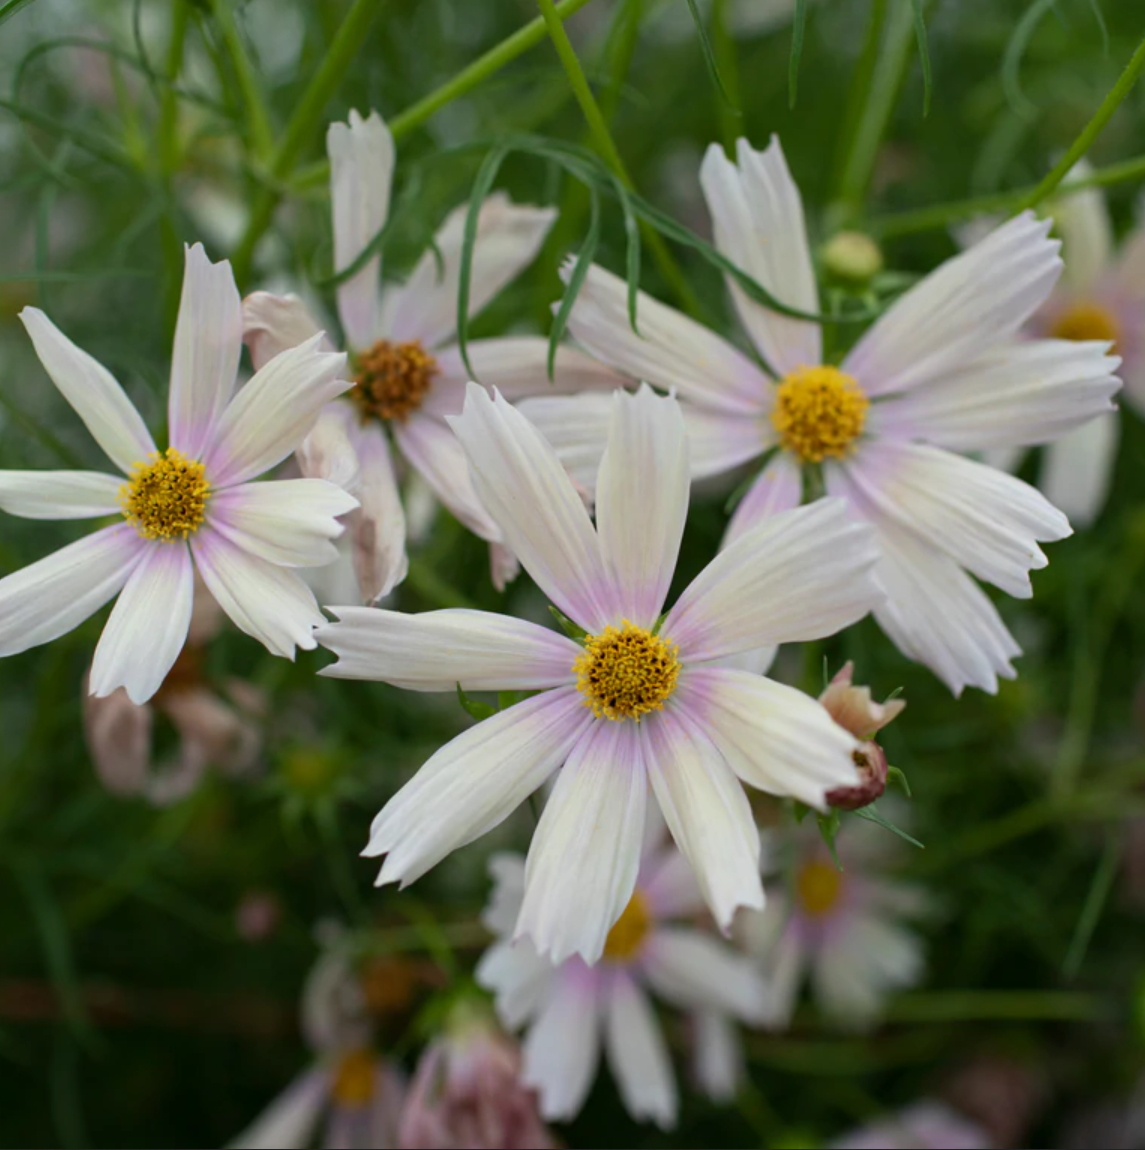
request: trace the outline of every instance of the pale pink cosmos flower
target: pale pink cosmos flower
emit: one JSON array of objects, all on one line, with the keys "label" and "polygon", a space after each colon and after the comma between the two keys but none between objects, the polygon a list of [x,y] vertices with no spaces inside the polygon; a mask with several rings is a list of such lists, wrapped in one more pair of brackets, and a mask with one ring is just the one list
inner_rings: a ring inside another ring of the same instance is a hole
[{"label": "pale pink cosmos flower", "polygon": [[[467,347],[472,373],[465,366],[455,340],[466,205],[450,214],[405,284],[381,286],[381,256],[373,256],[337,290],[338,310],[356,384],[344,402],[330,405],[298,455],[303,473],[344,483],[360,500],[360,508],[351,515],[348,536],[362,599],[371,603],[389,592],[407,574],[406,519],[399,487],[396,454],[425,480],[439,500],[466,526],[490,543],[493,580],[500,587],[517,572],[514,558],[503,549],[500,530],[475,495],[463,454],[445,420],[461,412],[466,382],[474,376],[496,386],[508,397],[617,385],[619,380],[600,364],[568,348],[559,351],[554,382],[547,375],[548,340],[537,336],[472,340]],[[348,123],[332,123],[326,139],[330,159],[335,268],[345,270],[359,258],[387,221],[395,153],[391,132],[376,111],[364,118],[351,111]],[[471,278],[470,315],[474,316],[533,261],[555,218],[555,209],[513,204],[500,192],[488,198],[479,215]],[[255,365],[313,336],[319,326],[298,297],[255,292],[244,303],[245,334]]]},{"label": "pale pink cosmos flower", "polygon": [[623,913],[610,931],[600,963],[591,967],[576,955],[557,965],[539,954],[527,939],[514,940],[514,928],[526,893],[525,859],[513,854],[497,855],[490,863],[496,886],[483,920],[499,938],[478,963],[477,981],[495,994],[499,1016],[510,1029],[524,1029],[524,1080],[539,1091],[543,1116],[552,1120],[570,1120],[580,1111],[595,1078],[603,1049],[627,1109],[637,1121],[652,1121],[666,1129],[676,1125],[678,1095],[669,1049],[649,998],[649,991],[690,1016],[699,1084],[712,1097],[725,1102],[738,1087],[742,1058],[736,1022],[759,1023],[766,1017],[767,989],[749,959],[692,924],[706,904],[688,863],[676,849],[659,845],[659,834],[646,837],[637,885]]},{"label": "pale pink cosmos flower", "polygon": [[85,471],[0,471],[0,509],[34,519],[123,518],[0,581],[0,655],[12,655],[62,636],[118,595],[95,652],[89,690],[102,698],[122,687],[133,703],[144,704],[158,690],[183,648],[190,628],[195,570],[235,624],[275,653],[293,659],[296,647],[313,648],[312,629],[323,620],[313,595],[292,568],[322,565],[336,556],[332,540],[343,530],[337,520],[357,503],[336,485],[315,478],[251,483],[294,451],[328,401],[345,390],[345,356],[321,351],[321,334],[269,361],[235,394],[242,340],[241,305],[229,263],[211,264],[200,244],[189,248],[175,336],[168,405],[170,446],[160,453],[137,410],[110,372],[66,338],[39,309],[28,307],[20,315],[47,372],[121,474]]},{"label": "pale pink cosmos flower", "polygon": [[868,1124],[829,1144],[831,1150],[988,1150],[992,1144],[986,1132],[945,1104],[935,1101],[923,1100],[897,1113]]},{"label": "pale pink cosmos flower", "polygon": [[[1118,358],[1109,356],[1110,341],[1017,340],[1018,331],[1050,294],[1062,267],[1048,224],[1025,212],[934,271],[893,303],[837,366],[825,362],[820,324],[776,312],[752,300],[731,276],[728,290],[759,359],[648,296],[639,297],[637,335],[629,323],[624,281],[598,267],[591,268],[571,314],[569,330],[579,343],[611,367],[680,396],[691,441],[694,478],[720,476],[753,461],[763,467],[736,507],[725,542],[804,500],[804,475],[820,473],[828,495],[843,499],[852,517],[873,525],[880,553],[875,576],[887,596],[873,613],[902,652],[930,667],[957,694],[969,685],[996,692],[998,676],[1012,677],[1020,649],[975,577],[1021,599],[1032,595],[1029,572],[1047,564],[1038,543],[1068,536],[1068,520],[1033,487],[960,453],[1047,442],[1111,409]],[[777,139],[762,153],[740,140],[735,164],[714,144],[703,162],[700,179],[713,217],[716,247],[784,304],[809,314],[819,312],[819,297],[801,200]],[[591,483],[608,411],[599,395],[526,399],[523,410],[549,435],[583,483]]]},{"label": "pale pink cosmos flower", "polygon": [[410,884],[449,854],[499,824],[553,774],[557,781],[533,839],[519,929],[558,962],[575,953],[594,963],[635,888],[650,787],[674,837],[691,862],[717,922],[726,929],[737,906],[762,906],[758,834],[740,781],[823,809],[826,791],[856,783],[855,740],[813,699],[767,678],[721,665],[721,660],[770,643],[828,635],[864,616],[878,596],[867,574],[873,557],[865,526],[850,522],[839,500],[793,511],[747,533],[706,567],[662,617],[683,534],[689,494],[688,442],[679,405],[650,391],[614,393],[608,446],[600,465],[595,528],[573,483],[545,438],[504,397],[471,383],[464,412],[451,423],[472,470],[474,487],[512,550],[549,600],[584,634],[581,642],[526,620],[455,608],[411,615],[367,607],[333,607],[339,622],[323,627],[320,641],[340,658],[324,675],[382,681],[417,691],[496,690],[540,692],[469,729],[439,750],[375,817],[365,855],[387,855],[377,882]]}]

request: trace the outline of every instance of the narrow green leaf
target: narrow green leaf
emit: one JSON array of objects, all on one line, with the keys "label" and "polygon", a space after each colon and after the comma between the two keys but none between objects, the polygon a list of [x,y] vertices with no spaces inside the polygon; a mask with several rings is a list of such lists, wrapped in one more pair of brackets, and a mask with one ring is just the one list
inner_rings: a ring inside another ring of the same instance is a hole
[{"label": "narrow green leaf", "polygon": [[907,842],[920,849],[925,849],[924,844],[888,820],[878,812],[876,807],[873,803],[865,807],[852,812],[857,816],[874,823],[893,833]]},{"label": "narrow green leaf", "polygon": [[1098,863],[1069,948],[1061,970],[1067,982],[1075,979],[1080,970],[1094,932],[1099,922],[1119,867],[1124,843],[1123,833],[1115,833],[1108,840],[1101,858]]},{"label": "narrow green leaf", "polygon": [[1028,44],[1038,25],[1054,6],[1054,0],[1033,0],[1033,2],[1016,24],[1009,40],[1004,54],[1002,68],[1002,86],[1008,102],[1016,114],[1028,119],[1036,114],[1037,108],[1023,93],[1020,83],[1020,67]]},{"label": "narrow green leaf", "polygon": [[482,721],[498,713],[497,708],[479,700],[471,699],[458,682],[457,691],[460,704],[466,712],[478,721]]},{"label": "narrow green leaf", "polygon": [[555,357],[577,297],[595,257],[600,235],[600,209],[599,196],[595,189],[590,189],[590,219],[585,238],[578,252],[566,289],[554,318],[549,341],[547,368],[550,381],[554,378]]},{"label": "narrow green leaf", "polygon": [[566,635],[577,642],[583,642],[587,634],[585,630],[566,616],[555,606],[550,605],[549,609]]},{"label": "narrow green leaf", "polygon": [[19,11],[33,3],[35,0],[9,0],[0,7],[0,23],[2,23],[12,16],[16,15]]},{"label": "narrow green leaf", "polygon": [[913,796],[906,774],[899,768],[888,764],[888,785],[897,785],[909,799]]},{"label": "narrow green leaf", "polygon": [[1100,0],[1090,0],[1090,4],[1101,32],[1103,44],[1103,54],[1108,57],[1110,50],[1110,41],[1108,27],[1100,4]]},{"label": "narrow green leaf", "polygon": [[931,63],[928,44],[928,39],[923,6],[925,0],[912,0],[915,28],[924,83],[924,117],[929,115],[932,91],[932,80]]},{"label": "narrow green leaf", "polygon": [[841,823],[840,815],[836,809],[825,815],[821,814],[817,815],[817,823],[822,838],[829,851],[838,870],[843,871],[843,867],[837,853],[837,838]]},{"label": "narrow green leaf", "polygon": [[[697,31],[705,64],[723,102],[734,111],[740,111],[735,106],[721,76],[713,47],[696,0],[687,0],[688,5]],[[802,4],[805,0],[797,0],[797,4]]]},{"label": "narrow green leaf", "polygon": [[789,104],[792,109],[796,106],[799,71],[804,41],[806,21],[806,10],[807,0],[794,0],[792,43],[789,64]]}]

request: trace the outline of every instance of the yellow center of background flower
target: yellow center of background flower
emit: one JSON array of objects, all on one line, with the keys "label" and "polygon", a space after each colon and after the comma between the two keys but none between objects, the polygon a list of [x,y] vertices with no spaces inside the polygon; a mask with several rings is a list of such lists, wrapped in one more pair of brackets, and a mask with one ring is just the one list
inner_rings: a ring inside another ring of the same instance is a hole
[{"label": "yellow center of background flower", "polygon": [[803,461],[819,463],[827,457],[843,459],[864,427],[869,401],[854,378],[831,366],[800,367],[786,376],[778,386],[771,418],[783,448],[798,454]]},{"label": "yellow center of background flower", "polygon": [[1064,310],[1053,323],[1050,334],[1057,338],[1075,341],[1108,341],[1116,343],[1120,335],[1119,326],[1115,316],[1106,308],[1093,302],[1080,302]]},{"label": "yellow center of background flower", "polygon": [[137,463],[133,468],[128,482],[121,487],[118,499],[124,515],[144,538],[159,540],[185,539],[203,523],[210,490],[203,465],[197,461],[189,459],[176,449],[168,448],[166,452],[152,454],[150,463]]},{"label": "yellow center of background flower", "polygon": [[651,917],[646,898],[640,891],[636,890],[627,906],[607,937],[603,954],[605,960],[613,962],[629,962],[637,955],[643,944],[651,926]]},{"label": "yellow center of background flower", "polygon": [[624,620],[620,628],[609,626],[598,636],[588,635],[585,639],[585,651],[574,663],[573,670],[578,676],[578,687],[597,717],[615,720],[632,718],[638,721],[642,715],[660,709],[675,688],[680,667],[676,645]]},{"label": "yellow center of background flower", "polygon": [[421,406],[434,378],[440,372],[436,361],[417,340],[401,343],[380,340],[371,348],[356,357],[355,387],[348,394],[358,407],[363,421],[370,418],[403,421]]},{"label": "yellow center of background flower", "polygon": [[373,1056],[368,1050],[355,1050],[344,1056],[337,1065],[333,1074],[331,1092],[335,1101],[341,1105],[358,1107],[366,1105],[373,1098],[375,1077]]},{"label": "yellow center of background flower", "polygon": [[797,893],[803,908],[807,914],[818,917],[828,914],[834,907],[840,894],[842,883],[842,875],[832,863],[814,861],[803,866],[798,875],[796,882]]}]

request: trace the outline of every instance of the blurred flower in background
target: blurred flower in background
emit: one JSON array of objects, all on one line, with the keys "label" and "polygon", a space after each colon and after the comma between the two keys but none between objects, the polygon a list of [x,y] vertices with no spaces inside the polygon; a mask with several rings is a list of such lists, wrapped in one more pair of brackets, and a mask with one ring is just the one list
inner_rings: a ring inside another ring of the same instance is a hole
[{"label": "blurred flower in background", "polygon": [[864,1127],[830,1144],[830,1150],[989,1150],[991,1145],[985,1132],[943,1103],[926,1100],[918,1103],[898,1113]]}]

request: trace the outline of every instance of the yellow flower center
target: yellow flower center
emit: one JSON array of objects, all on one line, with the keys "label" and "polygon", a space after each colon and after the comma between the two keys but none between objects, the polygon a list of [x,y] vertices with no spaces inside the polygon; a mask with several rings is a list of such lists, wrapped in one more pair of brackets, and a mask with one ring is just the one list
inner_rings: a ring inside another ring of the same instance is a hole
[{"label": "yellow flower center", "polygon": [[842,875],[833,864],[822,861],[814,861],[804,865],[798,875],[796,882],[797,893],[804,910],[807,914],[818,917],[823,916],[831,912],[838,900],[842,885]]},{"label": "yellow flower center", "polygon": [[434,377],[440,372],[435,358],[424,350],[418,340],[401,343],[380,340],[371,348],[356,357],[355,387],[348,393],[359,409],[363,422],[370,418],[403,422],[422,405]]},{"label": "yellow flower center", "polygon": [[124,515],[144,538],[159,540],[185,539],[196,531],[204,521],[205,509],[211,491],[202,463],[189,459],[173,447],[164,452],[152,454],[150,463],[135,463],[128,482],[121,487],[118,499]]},{"label": "yellow flower center", "polygon": [[1075,341],[1108,341],[1116,343],[1120,335],[1119,325],[1116,318],[1109,309],[1093,302],[1083,301],[1072,305],[1062,312],[1053,323],[1050,334],[1057,338]]},{"label": "yellow flower center", "polygon": [[675,688],[680,667],[676,645],[624,620],[621,628],[609,626],[598,636],[586,635],[584,652],[574,661],[573,670],[578,675],[578,687],[597,717],[615,720],[630,718],[638,721],[642,715],[661,709]]},{"label": "yellow flower center", "polygon": [[803,461],[819,463],[827,457],[844,459],[864,427],[869,401],[854,378],[831,366],[799,367],[785,377],[778,386],[771,418],[783,448],[798,454]]},{"label": "yellow flower center", "polygon": [[374,1059],[370,1051],[359,1048],[342,1057],[335,1069],[332,1080],[331,1092],[334,1100],[341,1105],[359,1107],[366,1105],[373,1097],[375,1080]]},{"label": "yellow flower center", "polygon": [[651,927],[652,921],[646,898],[640,891],[636,890],[626,908],[608,934],[603,954],[605,960],[617,963],[625,963],[630,961],[637,955],[643,944]]}]

